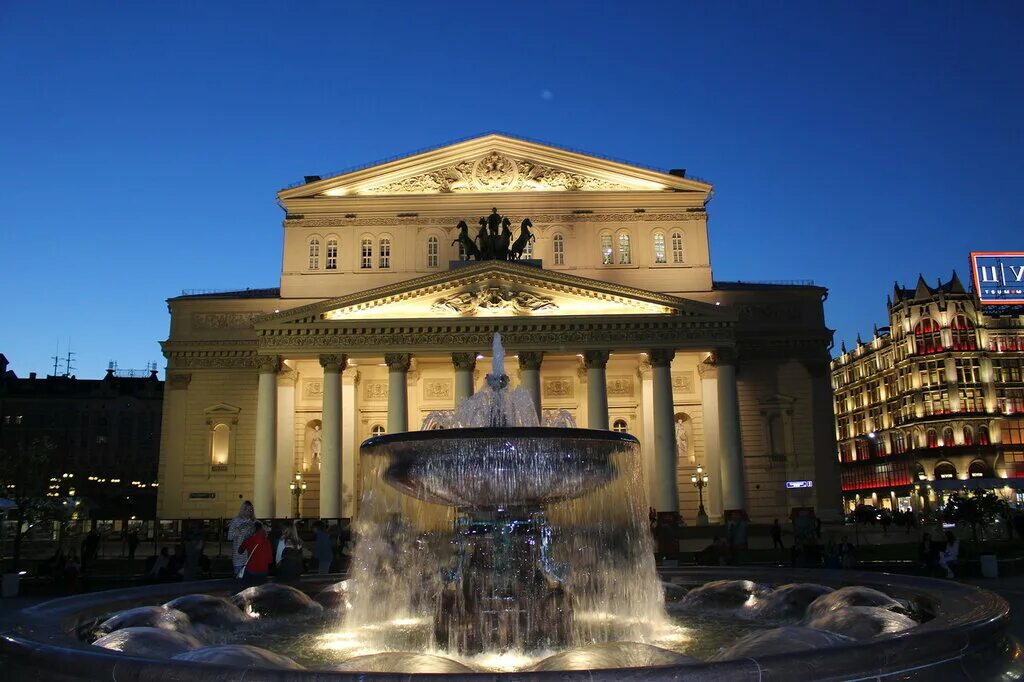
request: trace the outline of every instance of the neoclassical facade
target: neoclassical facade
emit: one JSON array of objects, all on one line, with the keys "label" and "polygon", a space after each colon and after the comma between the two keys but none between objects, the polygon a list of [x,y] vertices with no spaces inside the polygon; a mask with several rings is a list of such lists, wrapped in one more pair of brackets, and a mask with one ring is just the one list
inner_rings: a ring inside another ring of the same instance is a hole
[{"label": "neoclassical facade", "polygon": [[[841,511],[827,352],[832,339],[822,314],[826,289],[808,284],[753,284],[712,280],[706,207],[712,187],[679,171],[659,172],[500,135],[489,135],[328,178],[314,176],[277,194],[286,212],[280,288],[185,295],[170,299],[171,333],[162,346],[167,359],[158,512],[164,518],[233,515],[240,498],[252,498],[260,516],[352,517],[360,504],[358,444],[371,435],[421,428],[432,412],[449,410],[479,387],[490,364],[491,336],[500,330],[507,350],[505,372],[531,392],[540,412],[567,410],[580,426],[629,432],[639,437],[650,504],[662,513],[679,513],[692,524],[698,498],[689,478],[699,463],[711,476],[704,503],[713,522],[730,510],[743,510],[757,521],[786,517],[792,508],[814,506],[826,518]],[[462,260],[458,224],[473,226],[494,207],[516,227],[529,217],[534,235],[520,260]],[[307,488],[298,498],[290,487],[298,475]],[[786,481],[813,481],[813,487],[788,488]]]}]

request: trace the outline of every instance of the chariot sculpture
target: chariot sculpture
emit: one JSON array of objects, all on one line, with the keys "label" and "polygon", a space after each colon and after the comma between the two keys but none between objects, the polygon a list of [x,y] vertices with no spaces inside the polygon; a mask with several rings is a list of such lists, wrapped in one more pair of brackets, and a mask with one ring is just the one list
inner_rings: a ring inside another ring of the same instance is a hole
[{"label": "chariot sculpture", "polygon": [[471,238],[468,225],[465,220],[458,223],[459,235],[451,244],[460,243],[463,260],[519,260],[531,241],[535,240],[535,235],[529,230],[533,225],[529,218],[524,218],[521,223],[520,235],[513,240],[512,221],[507,217],[499,214],[497,208],[492,208],[491,215],[479,218],[479,230],[476,236]]}]

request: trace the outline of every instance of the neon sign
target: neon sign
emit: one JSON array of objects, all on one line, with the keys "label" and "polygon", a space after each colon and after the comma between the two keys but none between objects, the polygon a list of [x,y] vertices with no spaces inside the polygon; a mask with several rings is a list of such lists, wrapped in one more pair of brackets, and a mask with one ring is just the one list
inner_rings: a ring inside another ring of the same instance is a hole
[{"label": "neon sign", "polygon": [[971,252],[970,257],[974,289],[981,305],[1024,305],[1024,252]]}]

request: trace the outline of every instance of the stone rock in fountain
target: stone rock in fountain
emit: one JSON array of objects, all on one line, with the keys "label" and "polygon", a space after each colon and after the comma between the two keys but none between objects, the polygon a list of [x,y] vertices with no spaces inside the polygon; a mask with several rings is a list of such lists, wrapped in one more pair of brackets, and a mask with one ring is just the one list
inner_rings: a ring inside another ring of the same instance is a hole
[{"label": "stone rock in fountain", "polygon": [[794,583],[780,586],[758,599],[749,612],[750,616],[760,619],[778,622],[790,622],[795,623],[803,620],[810,604],[820,597],[833,592],[833,588],[811,583]]},{"label": "stone rock in fountain", "polygon": [[266,668],[292,670],[305,670],[304,667],[289,658],[258,647],[247,645],[217,645],[198,649],[174,656],[172,660],[186,661],[231,666],[239,668]]},{"label": "stone rock in fountain", "polygon": [[917,626],[917,622],[906,615],[875,606],[854,606],[827,611],[809,621],[806,626],[849,637],[858,641],[868,639],[884,634],[898,633]]},{"label": "stone rock in fountain", "polygon": [[475,670],[452,659],[434,655],[410,652],[386,652],[375,654],[354,657],[334,666],[333,671],[349,671],[387,673],[415,673],[438,674],[471,673]]},{"label": "stone rock in fountain", "polygon": [[193,634],[193,628],[190,618],[181,611],[163,606],[144,606],[121,611],[101,623],[94,632],[97,637],[101,637],[117,630],[130,627],[149,627],[189,634]]},{"label": "stone rock in fountain", "polygon": [[879,607],[906,614],[910,612],[902,603],[886,594],[872,588],[857,586],[849,586],[838,589],[815,600],[808,608],[806,614],[806,621],[809,622],[832,610],[843,609],[854,606],[868,606]]},{"label": "stone rock in fountain", "polygon": [[763,631],[755,632],[743,637],[708,660],[713,661],[723,661],[744,658],[799,652],[853,643],[852,639],[820,630],[796,626],[786,626]]},{"label": "stone rock in fountain", "polygon": [[204,643],[194,636],[180,632],[152,627],[126,627],[114,631],[96,640],[93,645],[129,655],[160,659],[168,659],[174,656],[203,647]]},{"label": "stone rock in fountain", "polygon": [[323,607],[301,591],[293,587],[275,583],[267,583],[242,590],[230,598],[231,602],[244,612],[253,614],[261,617],[306,614],[311,615],[322,612]]},{"label": "stone rock in fountain", "polygon": [[770,591],[767,587],[748,580],[720,580],[707,583],[688,592],[676,605],[675,609],[696,609],[712,611],[734,611],[749,610],[762,598],[768,595]]},{"label": "stone rock in fountain", "polygon": [[164,604],[166,608],[178,610],[186,614],[192,622],[212,627],[224,627],[248,622],[252,620],[235,604],[226,599],[204,594],[191,594],[179,597]]},{"label": "stone rock in fountain", "polygon": [[684,598],[689,591],[688,589],[680,585],[669,583],[663,583],[662,587],[664,600],[666,604],[678,602]]},{"label": "stone rock in fountain", "polygon": [[320,604],[325,610],[340,611],[344,611],[351,607],[350,595],[351,585],[350,580],[344,580],[323,588],[320,592],[315,595],[314,600]]},{"label": "stone rock in fountain", "polygon": [[634,668],[656,666],[698,664],[701,660],[655,646],[636,642],[608,642],[574,649],[558,653],[544,659],[532,667],[530,671],[595,670],[613,668]]}]

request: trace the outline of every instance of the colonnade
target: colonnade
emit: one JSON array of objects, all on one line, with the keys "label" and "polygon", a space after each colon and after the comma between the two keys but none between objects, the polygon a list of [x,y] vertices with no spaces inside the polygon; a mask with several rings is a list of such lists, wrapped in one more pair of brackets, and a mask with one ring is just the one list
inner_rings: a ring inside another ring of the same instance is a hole
[{"label": "colonnade", "polygon": [[[709,514],[717,519],[725,512],[744,509],[743,475],[734,353],[729,349],[714,350],[700,366],[705,444],[705,469],[720,488],[709,491]],[[653,399],[653,470],[645,473],[651,480],[652,506],[660,513],[679,513],[677,457],[671,365],[676,352],[671,349],[653,349],[648,352]],[[260,361],[256,417],[254,504],[258,516],[274,516],[289,508],[274,480],[281,478],[278,436],[279,412],[277,381],[282,364],[277,356],[267,356]],[[319,516],[326,519],[342,517],[343,442],[342,377],[348,360],[344,354],[327,354],[318,356],[323,372],[322,440],[321,444]],[[609,416],[606,372],[611,350],[591,349],[583,351],[587,390],[587,428],[608,430]],[[411,353],[385,353],[384,357],[388,370],[387,433],[409,431],[408,376],[412,359]],[[541,351],[519,351],[518,356],[522,387],[529,392],[540,415],[542,407],[541,370],[545,354]],[[451,353],[456,404],[473,394],[476,354],[466,352]]]}]

